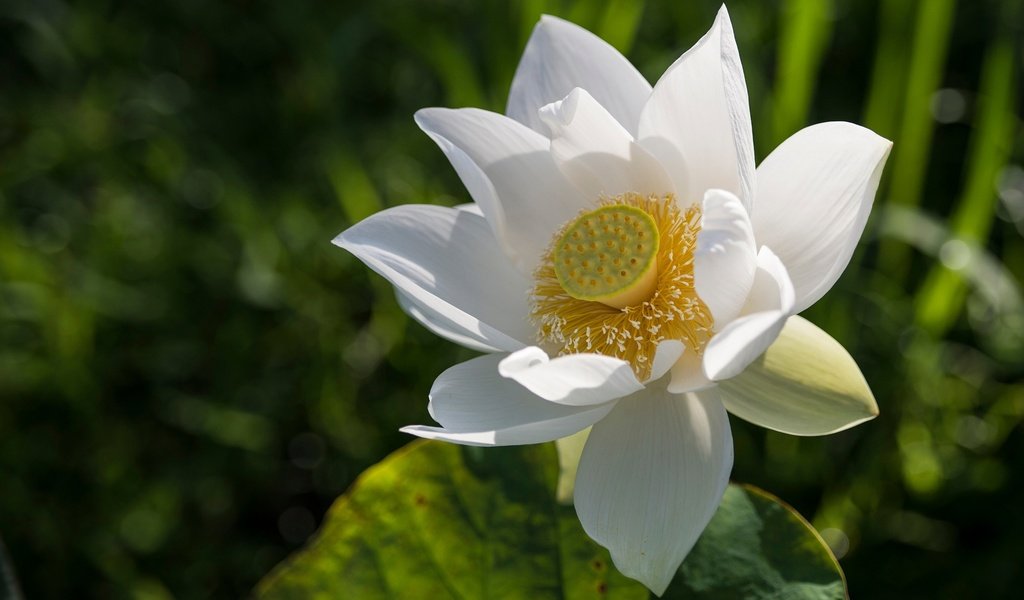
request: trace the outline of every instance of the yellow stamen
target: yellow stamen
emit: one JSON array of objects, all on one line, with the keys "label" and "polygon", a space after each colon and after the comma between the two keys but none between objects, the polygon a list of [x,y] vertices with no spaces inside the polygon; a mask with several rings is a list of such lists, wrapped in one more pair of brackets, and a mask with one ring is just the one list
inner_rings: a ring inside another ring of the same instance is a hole
[{"label": "yellow stamen", "polygon": [[[713,320],[709,310],[696,294],[693,281],[693,256],[701,220],[699,205],[681,211],[672,195],[644,197],[634,193],[627,193],[604,202],[600,208],[582,213],[557,232],[535,275],[532,315],[544,345],[560,354],[591,352],[613,356],[628,361],[641,381],[649,376],[657,344],[666,339],[681,340],[688,351],[701,353],[713,329]],[[614,252],[603,252],[599,244],[615,240],[602,227],[616,213],[623,224],[629,216],[630,230],[623,229],[631,248],[628,254],[619,250],[623,248],[621,236]],[[611,281],[596,278],[613,272],[619,276]],[[643,249],[636,248],[641,237]]]}]

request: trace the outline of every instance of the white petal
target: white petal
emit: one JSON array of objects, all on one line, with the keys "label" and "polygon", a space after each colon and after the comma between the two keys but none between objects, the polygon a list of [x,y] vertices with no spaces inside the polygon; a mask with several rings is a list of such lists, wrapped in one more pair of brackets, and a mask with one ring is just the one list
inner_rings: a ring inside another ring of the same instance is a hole
[{"label": "white petal", "polygon": [[429,413],[443,427],[409,426],[401,431],[429,439],[437,439],[470,445],[516,445],[546,442],[571,435],[589,426],[606,415],[613,408],[614,403],[583,407],[571,407],[549,402],[532,394],[521,386],[500,376],[497,366],[505,354],[492,354],[472,359],[449,368],[438,377],[430,393]]},{"label": "white petal", "polygon": [[834,122],[814,125],[795,133],[767,157],[757,170],[757,195],[752,220],[758,244],[770,246],[785,264],[796,289],[796,313],[806,309],[829,290],[844,270],[862,233],[875,196],[882,170],[892,144],[869,130],[849,123]]},{"label": "white petal", "polygon": [[733,194],[720,190],[709,190],[704,196],[702,222],[694,258],[694,284],[698,295],[710,310],[718,328],[736,318],[747,299],[757,266],[756,250],[751,224],[746,211],[740,202]]},{"label": "white petal", "polygon": [[736,376],[767,349],[770,344],[777,338],[787,319],[793,313],[794,295],[793,286],[781,261],[766,246],[758,254],[758,268],[748,300],[741,312],[741,316],[727,325],[712,338],[705,349],[703,365],[706,376],[713,380],[721,380]]},{"label": "white petal", "polygon": [[668,388],[669,392],[678,394],[703,390],[714,386],[715,382],[711,381],[704,373],[702,356],[692,351],[685,351],[681,357],[671,368],[671,378]]},{"label": "white petal", "polygon": [[716,188],[728,190],[740,198],[749,212],[753,196],[754,162],[751,124],[746,86],[728,12],[723,5],[711,30],[671,66],[657,83],[640,119],[638,138],[641,144],[659,158],[674,179],[683,205],[699,201],[707,189]]},{"label": "white petal", "polygon": [[621,400],[606,418],[594,425],[581,457],[575,485],[575,506],[586,534],[609,550],[616,566],[622,573],[643,583],[656,594],[661,595],[717,509],[727,484],[733,461],[732,438],[726,413],[715,392],[710,390],[696,394],[675,395],[660,391],[649,391]]},{"label": "white petal", "polygon": [[535,336],[529,320],[528,294],[532,283],[511,265],[499,249],[484,219],[467,211],[428,205],[404,205],[380,212],[351,227],[333,240],[335,244],[349,251],[401,290],[400,297],[405,307],[417,307],[410,314],[441,335],[452,331],[451,340],[464,343],[469,337],[471,348],[514,350],[521,348]]},{"label": "white petal", "polygon": [[515,381],[539,396],[552,402],[573,406],[600,404],[636,392],[644,387],[638,380],[628,362],[610,356],[583,353],[566,355],[550,359],[544,351],[537,347],[527,347],[511,354],[500,363],[499,371],[502,376]]},{"label": "white petal", "polygon": [[656,159],[634,141],[632,136],[585,90],[576,88],[565,98],[541,108],[540,116],[551,132],[551,153],[563,174],[580,189],[586,197],[595,199],[612,197],[627,192],[634,192],[646,196],[653,194],[659,196],[675,192],[671,179]]},{"label": "white petal", "polygon": [[[636,377],[628,362],[612,357],[598,354],[580,353],[551,358],[539,347],[527,347],[509,355],[498,367],[501,375],[517,382],[534,393],[552,402],[573,406],[593,405],[628,395],[641,389],[645,386]],[[650,372],[645,384],[663,377],[684,352],[684,345],[678,340],[664,340],[657,345]]]},{"label": "white petal", "polygon": [[561,173],[551,157],[549,139],[502,115],[477,109],[428,108],[418,111],[415,116],[416,122],[438,145],[446,154],[490,224],[505,251],[522,271],[531,273],[555,231],[587,204],[587,200]]},{"label": "white petal", "polygon": [[740,375],[722,383],[719,389],[727,409],[733,414],[758,425],[793,435],[822,435],[841,431],[877,416],[879,412],[874,398],[856,363],[841,345],[826,333],[801,317],[793,316],[789,320],[776,342]]},{"label": "white petal", "polygon": [[534,29],[519,64],[512,83],[506,112],[508,116],[542,133],[546,131],[537,113],[540,108],[564,97],[574,88],[584,88],[629,131],[634,133],[640,112],[651,91],[651,86],[643,77],[618,51],[601,39],[583,28],[558,18],[544,15]]},{"label": "white petal", "polygon": [[474,333],[466,333],[466,329],[456,320],[448,317],[444,311],[434,309],[428,304],[421,304],[397,287],[395,291],[396,298],[401,308],[408,314],[434,334],[467,348],[481,352],[496,352],[502,349],[485,342]]},{"label": "white petal", "polygon": [[474,203],[470,202],[470,203],[459,204],[453,207],[457,210],[466,211],[481,217],[485,217],[480,206]]},{"label": "white petal", "polygon": [[664,340],[657,345],[650,375],[644,383],[648,383],[659,379],[663,376],[679,361],[685,350],[684,344],[677,340]]}]

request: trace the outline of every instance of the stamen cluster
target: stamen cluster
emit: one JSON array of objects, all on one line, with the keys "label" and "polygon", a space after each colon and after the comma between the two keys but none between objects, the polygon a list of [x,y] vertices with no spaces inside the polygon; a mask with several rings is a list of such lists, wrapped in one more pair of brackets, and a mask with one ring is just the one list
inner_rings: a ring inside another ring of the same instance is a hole
[{"label": "stamen cluster", "polygon": [[618,205],[634,207],[649,215],[658,230],[657,277],[652,293],[647,298],[619,308],[601,302],[574,297],[562,286],[555,268],[559,242],[583,214],[566,224],[554,237],[534,275],[535,284],[531,298],[532,318],[539,328],[539,337],[547,350],[563,355],[583,352],[610,355],[629,362],[639,379],[644,380],[649,376],[655,351],[660,342],[669,339],[683,341],[687,352],[701,353],[712,333],[713,320],[709,310],[695,292],[693,270],[694,252],[701,221],[701,209],[696,205],[681,211],[672,195],[660,197],[627,193],[601,202],[601,208]]}]

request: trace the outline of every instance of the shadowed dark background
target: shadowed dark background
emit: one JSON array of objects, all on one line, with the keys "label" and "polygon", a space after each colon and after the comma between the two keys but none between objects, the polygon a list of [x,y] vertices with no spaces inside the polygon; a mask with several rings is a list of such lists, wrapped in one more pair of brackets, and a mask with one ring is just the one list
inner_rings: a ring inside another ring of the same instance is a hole
[{"label": "shadowed dark background", "polygon": [[[203,598],[239,596],[312,533],[329,505],[366,468],[409,440],[397,428],[427,421],[426,393],[438,372],[472,354],[436,338],[402,314],[387,284],[329,241],[346,226],[384,207],[404,203],[460,204],[470,198],[442,155],[411,119],[423,106],[475,106],[502,111],[520,52],[541,12],[563,16],[593,30],[624,52],[652,82],[712,25],[718,2],[380,1],[374,3],[252,0],[151,2],[7,0],[0,5],[0,531],[28,598]],[[1023,10],[1020,2],[931,0],[735,0],[729,3],[750,93],[758,161],[795,130],[814,121],[845,120],[861,123],[896,142],[862,246],[837,287],[805,315],[838,338],[859,362],[883,412],[878,419],[830,438],[798,438],[767,432],[733,418],[736,452],[735,480],[757,484],[791,503],[816,524],[842,561],[854,598],[1010,597],[1023,586],[1024,480],[1024,299],[1024,147],[1020,103]]]}]

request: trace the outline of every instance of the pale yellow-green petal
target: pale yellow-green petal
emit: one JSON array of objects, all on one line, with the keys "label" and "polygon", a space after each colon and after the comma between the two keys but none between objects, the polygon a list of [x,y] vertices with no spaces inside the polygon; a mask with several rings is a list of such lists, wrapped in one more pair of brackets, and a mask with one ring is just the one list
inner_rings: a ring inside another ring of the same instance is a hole
[{"label": "pale yellow-green petal", "polygon": [[587,439],[591,430],[590,426],[572,435],[556,440],[559,464],[559,478],[556,493],[558,502],[564,505],[572,505],[576,476],[580,458]]},{"label": "pale yellow-green petal", "polygon": [[835,433],[876,417],[879,412],[876,402],[856,362],[840,344],[825,332],[802,317],[793,316],[788,321],[779,337],[763,355],[738,376],[720,384],[724,404],[730,413],[755,424],[784,433],[809,436]]}]

